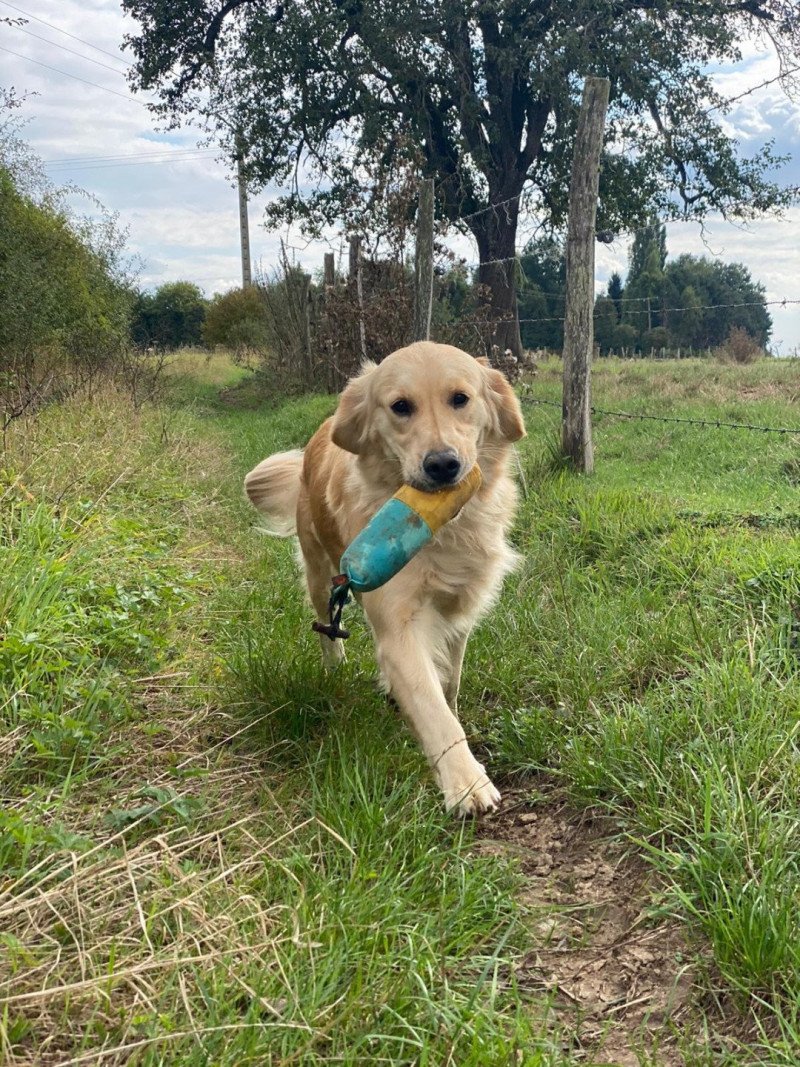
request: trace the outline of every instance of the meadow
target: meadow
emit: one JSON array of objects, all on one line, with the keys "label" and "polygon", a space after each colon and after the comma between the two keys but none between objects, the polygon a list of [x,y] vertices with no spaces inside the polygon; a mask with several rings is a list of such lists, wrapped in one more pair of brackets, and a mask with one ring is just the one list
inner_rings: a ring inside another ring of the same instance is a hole
[{"label": "meadow", "polygon": [[[71,399],[11,428],[0,481],[0,1061],[20,1064],[414,1064],[462,1067],[587,1065],[793,1065],[800,1049],[800,761],[800,437],[596,416],[596,474],[574,477],[557,459],[558,409],[525,402],[528,435],[519,448],[520,510],[513,539],[524,560],[468,648],[460,706],[466,727],[507,799],[501,813],[473,825],[445,815],[416,745],[377,688],[369,640],[354,606],[347,664],[325,675],[290,542],[263,536],[241,490],[243,474],[270,451],[303,445],[336,398],[258,399],[245,369],[199,351],[174,358],[164,397],[135,411],[112,386],[91,400]],[[800,428],[800,361],[769,360],[742,367],[697,360],[632,362],[608,359],[595,364],[593,396],[598,408]],[[561,367],[553,360],[521,387],[525,399],[559,401]]]}]

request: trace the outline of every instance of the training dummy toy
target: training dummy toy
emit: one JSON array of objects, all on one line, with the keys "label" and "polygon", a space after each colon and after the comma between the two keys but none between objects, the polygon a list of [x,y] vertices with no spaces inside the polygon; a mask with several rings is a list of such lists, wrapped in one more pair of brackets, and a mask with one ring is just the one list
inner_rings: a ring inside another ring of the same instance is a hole
[{"label": "training dummy toy", "polygon": [[481,485],[481,469],[476,465],[458,485],[434,492],[426,492],[404,484],[379,510],[345,550],[340,562],[341,573],[335,577],[329,604],[330,624],[312,623],[313,629],[332,639],[349,637],[349,633],[340,628],[341,615],[351,590],[358,593],[373,591],[390,580],[429,542],[442,526],[453,519]]}]

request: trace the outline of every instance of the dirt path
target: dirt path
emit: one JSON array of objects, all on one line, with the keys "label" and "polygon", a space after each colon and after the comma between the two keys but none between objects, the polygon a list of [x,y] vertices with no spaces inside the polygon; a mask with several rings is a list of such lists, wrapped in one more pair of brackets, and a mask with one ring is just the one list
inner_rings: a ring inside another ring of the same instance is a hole
[{"label": "dirt path", "polygon": [[564,1035],[564,1051],[578,1062],[636,1067],[646,1063],[666,1067],[690,1067],[678,1047],[680,1032],[691,1025],[696,949],[690,949],[678,924],[652,916],[654,872],[619,838],[612,820],[590,810],[577,813],[553,787],[546,786],[544,795],[532,800],[532,788],[504,790],[503,809],[480,824],[478,849],[517,856],[526,879],[520,900],[534,915],[532,937],[540,942],[519,965],[516,980],[535,994],[550,993],[553,1025]]}]

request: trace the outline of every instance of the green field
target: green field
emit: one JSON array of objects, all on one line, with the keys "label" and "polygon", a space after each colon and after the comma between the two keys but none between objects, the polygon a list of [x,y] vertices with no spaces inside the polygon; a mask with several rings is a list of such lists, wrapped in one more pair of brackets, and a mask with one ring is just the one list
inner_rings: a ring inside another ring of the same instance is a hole
[{"label": "green field", "polygon": [[[0,472],[0,1061],[9,1064],[398,1064],[551,1067],[570,1064],[788,1065],[800,1063],[800,436],[596,417],[596,474],[587,480],[565,472],[556,457],[557,409],[526,405],[529,435],[518,452],[523,501],[513,537],[524,561],[469,646],[460,705],[468,732],[507,799],[502,813],[475,826],[446,816],[416,746],[375,685],[372,652],[356,608],[346,666],[325,676],[297,575],[294,545],[261,535],[240,490],[244,473],[269,451],[302,445],[336,402],[327,396],[258,404],[242,370],[198,352],[175,362],[163,401],[134,413],[116,391],[48,408],[33,424],[13,426]],[[743,367],[699,362],[605,361],[595,367],[596,406],[681,417],[800,427],[800,362],[770,360]],[[526,388],[530,398],[559,401],[560,364],[543,364]]]}]

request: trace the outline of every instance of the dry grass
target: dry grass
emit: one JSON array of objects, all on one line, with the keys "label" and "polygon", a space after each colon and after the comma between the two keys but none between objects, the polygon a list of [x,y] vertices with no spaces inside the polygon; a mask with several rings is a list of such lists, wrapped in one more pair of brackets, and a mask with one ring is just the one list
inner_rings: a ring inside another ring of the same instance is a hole
[{"label": "dry grass", "polygon": [[[131,1048],[206,1032],[194,1019],[202,1010],[204,980],[222,971],[248,996],[252,996],[273,1025],[304,1028],[302,1024],[283,1020],[281,1000],[270,1002],[254,994],[237,974],[256,968],[273,972],[284,983],[276,956],[279,945],[300,938],[298,916],[285,901],[270,902],[252,891],[252,879],[263,878],[265,868],[286,871],[276,852],[311,820],[288,827],[256,847],[247,827],[259,816],[254,812],[203,833],[190,833],[181,826],[128,846],[151,815],[98,842],[84,854],[71,853],[49,873],[35,867],[0,894],[0,922],[5,950],[0,976],[0,997],[18,1039],[12,1044],[5,1029],[4,1063],[26,1064],[35,1051],[38,1062],[127,1062]],[[159,1015],[189,1023],[187,1029],[144,1036],[141,1022]],[[95,1050],[83,1056],[75,1055],[89,1031],[99,1039]],[[115,1034],[114,1046],[106,1049],[102,1033]],[[284,997],[292,999],[295,991],[287,983]]]},{"label": "dry grass", "polygon": [[[593,402],[602,407],[609,399],[638,401],[640,410],[657,411],[657,403],[690,402],[720,404],[729,404],[741,401],[774,401],[777,405],[800,404],[800,359],[762,359],[749,364],[729,364],[722,366],[714,360],[694,359],[659,361],[600,358],[593,362]],[[533,384],[560,384],[562,373],[561,360],[549,359],[537,364],[537,375]]]}]

